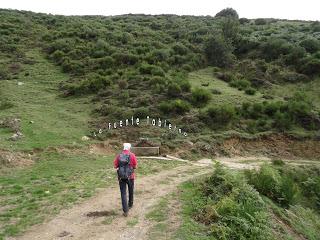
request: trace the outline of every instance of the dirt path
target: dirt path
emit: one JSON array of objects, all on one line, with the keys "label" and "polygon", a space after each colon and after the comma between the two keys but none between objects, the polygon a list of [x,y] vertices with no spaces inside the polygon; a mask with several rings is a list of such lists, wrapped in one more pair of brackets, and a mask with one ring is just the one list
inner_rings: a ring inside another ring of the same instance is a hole
[{"label": "dirt path", "polygon": [[[146,214],[154,204],[156,204],[159,198],[175,190],[178,185],[182,182],[197,176],[210,172],[212,168],[207,165],[197,166],[186,163],[186,164],[170,170],[161,172],[155,175],[138,178],[135,184],[136,191],[134,205],[128,218],[123,217],[122,214],[119,190],[116,184],[111,187],[101,191],[94,197],[70,209],[63,210],[58,216],[46,223],[39,225],[33,227],[22,236],[10,239],[44,240],[51,239],[106,239],[110,240],[117,239],[121,239],[125,240],[130,239],[145,239],[149,228],[152,224],[144,218]],[[130,226],[130,222],[137,222]]]}]

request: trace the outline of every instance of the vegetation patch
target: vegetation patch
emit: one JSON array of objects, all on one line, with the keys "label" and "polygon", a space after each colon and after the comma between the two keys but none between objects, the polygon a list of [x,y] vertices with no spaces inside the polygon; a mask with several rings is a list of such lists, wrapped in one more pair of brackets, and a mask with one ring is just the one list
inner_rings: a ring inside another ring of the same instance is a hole
[{"label": "vegetation patch", "polygon": [[[297,167],[284,165],[282,161],[278,160],[272,165],[263,165],[260,170],[248,170],[244,172],[231,172],[219,164],[216,164],[214,172],[211,177],[185,183],[181,187],[181,198],[183,205],[183,222],[176,234],[175,239],[187,238],[192,239],[280,239],[289,239],[302,236],[308,239],[316,239],[319,234],[319,209],[317,203],[316,184],[318,176],[318,167],[310,166],[301,169]],[[312,182],[312,188],[305,187]]]}]

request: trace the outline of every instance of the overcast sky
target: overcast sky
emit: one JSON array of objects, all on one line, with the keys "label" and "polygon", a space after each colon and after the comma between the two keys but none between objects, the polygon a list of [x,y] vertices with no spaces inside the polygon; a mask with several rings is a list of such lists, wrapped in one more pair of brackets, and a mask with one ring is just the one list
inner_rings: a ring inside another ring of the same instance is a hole
[{"label": "overcast sky", "polygon": [[115,15],[133,13],[156,14],[200,15],[214,15],[223,8],[230,7],[234,8],[239,13],[240,17],[254,18],[266,17],[288,19],[315,20],[320,20],[320,0],[268,0],[258,1],[260,0],[0,0],[0,8],[7,8],[55,14],[72,15]]}]

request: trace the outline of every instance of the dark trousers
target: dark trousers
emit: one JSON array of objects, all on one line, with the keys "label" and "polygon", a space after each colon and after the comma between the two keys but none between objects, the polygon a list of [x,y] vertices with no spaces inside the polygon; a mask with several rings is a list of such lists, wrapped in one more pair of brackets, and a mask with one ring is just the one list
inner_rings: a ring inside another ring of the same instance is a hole
[{"label": "dark trousers", "polygon": [[[131,180],[120,180],[119,182],[120,190],[121,194],[122,206],[124,212],[128,212],[129,209],[127,208],[133,206],[133,202],[134,184],[134,179],[129,179]],[[128,207],[127,193],[127,187],[128,185],[129,199],[129,205]]]}]

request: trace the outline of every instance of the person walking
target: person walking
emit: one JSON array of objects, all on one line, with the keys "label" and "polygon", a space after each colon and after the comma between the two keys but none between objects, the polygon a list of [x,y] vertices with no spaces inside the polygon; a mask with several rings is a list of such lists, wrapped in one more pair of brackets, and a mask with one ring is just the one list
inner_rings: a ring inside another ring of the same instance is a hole
[{"label": "person walking", "polygon": [[[134,171],[137,167],[137,160],[135,154],[130,151],[131,147],[131,143],[124,143],[123,146],[123,151],[119,154],[118,154],[114,160],[114,168],[117,169],[117,172],[119,184],[121,196],[123,214],[126,218],[128,216],[129,208],[130,210],[133,206],[134,192],[134,185],[135,175]],[[129,202],[128,204],[127,195],[127,185],[128,187]]]}]

